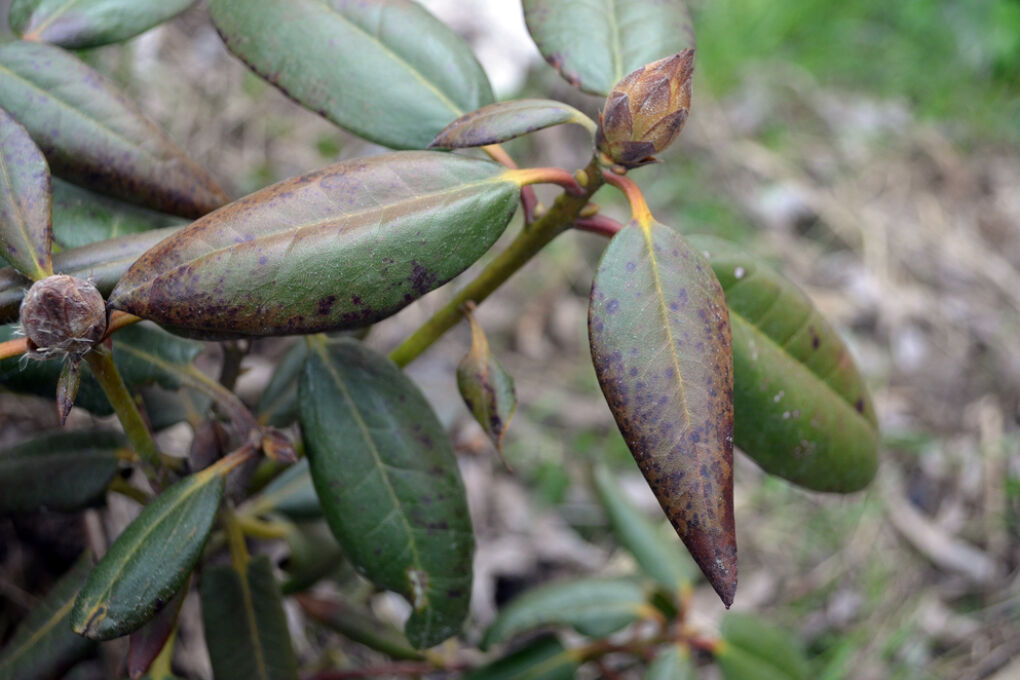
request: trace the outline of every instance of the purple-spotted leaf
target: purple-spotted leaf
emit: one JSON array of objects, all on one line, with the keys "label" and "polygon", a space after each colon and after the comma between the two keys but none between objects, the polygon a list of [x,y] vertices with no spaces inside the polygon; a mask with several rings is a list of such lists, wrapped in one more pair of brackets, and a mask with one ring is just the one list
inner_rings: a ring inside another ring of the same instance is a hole
[{"label": "purple-spotted leaf", "polygon": [[554,100],[534,99],[520,99],[491,104],[460,117],[440,132],[430,144],[429,148],[449,149],[475,147],[501,143],[535,131],[562,124],[573,123],[583,126],[594,135],[596,128],[595,122],[583,113],[568,105]]},{"label": "purple-spotted leaf", "polygon": [[471,347],[457,367],[457,382],[460,393],[467,407],[492,440],[498,451],[502,452],[502,440],[517,407],[517,400],[512,378],[493,355],[483,329],[469,311],[466,315],[471,329]]},{"label": "purple-spotted leaf", "polygon": [[228,48],[255,71],[304,106],[360,136],[393,149],[424,149],[439,131],[456,118],[493,101],[490,84],[466,42],[416,2],[402,0],[211,0],[208,7],[213,21]]},{"label": "purple-spotted leaf", "polygon": [[523,0],[524,14],[529,31],[544,58],[573,86],[591,94],[606,96],[615,84],[629,73],[645,65],[694,46],[694,32],[685,0]]},{"label": "purple-spotted leaf", "polygon": [[265,188],[200,219],[146,253],[126,273],[108,298],[111,306],[191,334],[280,335],[362,327],[386,317],[459,274],[479,258],[503,232],[514,211],[520,186],[518,173],[490,162],[438,152],[403,152],[345,162]]},{"label": "purple-spotted leaf", "polygon": [[847,493],[862,489],[874,477],[877,467],[878,430],[872,399],[845,343],[809,300],[792,282],[734,245],[712,237],[692,236],[689,240],[699,251],[704,252],[724,289],[733,331],[735,444],[767,471],[811,490]]},{"label": "purple-spotted leaf", "polygon": [[10,27],[26,40],[50,43],[69,49],[83,49],[127,40],[178,14],[194,3],[194,0],[13,0],[9,15]]},{"label": "purple-spotted leaf", "polygon": [[[60,252],[53,256],[54,272],[91,280],[98,290],[105,295],[110,293],[117,282],[140,255],[180,228],[173,227],[133,234]],[[11,267],[0,268],[0,323],[8,323],[17,319],[21,302],[31,282]]]},{"label": "purple-spotted leaf", "polygon": [[23,126],[8,113],[0,107],[0,244],[4,248],[0,254],[20,272],[31,279],[37,280],[53,274],[51,258],[52,226],[50,175],[46,160]]},{"label": "purple-spotted leaf", "polygon": [[703,572],[727,606],[731,605],[737,583],[737,552],[734,531],[732,469],[733,396],[731,338],[724,294],[707,261],[670,228],[649,220],[646,224],[631,222],[612,239],[599,264],[593,284],[589,309],[589,339],[597,377],[618,425],[641,470],[670,521]]},{"label": "purple-spotted leaf", "polygon": [[108,80],[65,50],[45,44],[16,41],[0,45],[0,104],[24,126],[44,154],[53,174],[83,186],[168,213],[197,218],[230,200],[204,169],[197,165]]},{"label": "purple-spotted leaf", "polygon": [[458,633],[467,614],[471,591],[474,538],[463,485],[450,441],[422,393],[392,362],[351,339],[330,342],[314,337],[299,385],[300,418],[312,477],[326,520],[351,563],[377,586],[401,593],[411,604],[412,611],[404,629],[409,641],[417,648],[431,647]]}]

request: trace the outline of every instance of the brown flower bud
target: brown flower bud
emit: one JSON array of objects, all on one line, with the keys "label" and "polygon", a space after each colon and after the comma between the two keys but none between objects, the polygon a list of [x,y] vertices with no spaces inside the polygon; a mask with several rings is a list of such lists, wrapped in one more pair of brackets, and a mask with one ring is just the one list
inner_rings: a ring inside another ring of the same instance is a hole
[{"label": "brown flower bud", "polygon": [[101,294],[91,282],[66,275],[55,275],[36,282],[27,293],[20,308],[20,321],[27,340],[30,355],[43,359],[69,357],[76,358],[84,354],[103,337],[107,327],[107,314],[105,302]]},{"label": "brown flower bud", "polygon": [[652,155],[665,149],[676,139],[686,122],[690,105],[694,59],[694,49],[686,49],[680,53],[649,64],[632,72],[614,86],[599,117],[599,126],[596,139],[598,148],[616,163],[630,169],[655,160]]}]

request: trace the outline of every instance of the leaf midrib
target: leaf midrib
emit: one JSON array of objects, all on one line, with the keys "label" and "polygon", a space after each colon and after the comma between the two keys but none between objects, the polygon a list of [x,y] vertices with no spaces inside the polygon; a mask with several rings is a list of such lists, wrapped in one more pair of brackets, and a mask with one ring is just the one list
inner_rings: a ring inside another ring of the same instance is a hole
[{"label": "leaf midrib", "polygon": [[327,12],[336,15],[343,22],[372,42],[376,44],[382,53],[400,66],[407,70],[411,75],[435,95],[437,99],[453,113],[458,117],[465,112],[451,100],[408,61],[395,52],[378,38],[359,26],[324,0],[313,0],[323,6]]},{"label": "leaf midrib", "polygon": [[652,239],[652,230],[655,225],[640,225],[647,249],[655,290],[663,328],[666,334],[668,342],[669,354],[672,360],[678,395],[683,409],[685,422],[682,430],[686,431],[691,425],[691,418],[678,355],[677,356],[675,340],[670,324],[670,315],[666,305],[658,263],[654,253],[654,245]]},{"label": "leaf midrib", "polygon": [[609,86],[610,89],[626,75],[622,71],[622,47],[618,17],[616,13],[616,0],[605,0],[607,8],[607,22],[610,32],[610,53],[613,76],[612,81]]}]

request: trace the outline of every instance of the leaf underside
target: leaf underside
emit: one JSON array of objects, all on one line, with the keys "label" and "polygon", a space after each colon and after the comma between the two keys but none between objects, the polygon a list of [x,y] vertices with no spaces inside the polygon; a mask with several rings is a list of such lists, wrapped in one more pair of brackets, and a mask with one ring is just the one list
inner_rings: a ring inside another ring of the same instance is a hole
[{"label": "leaf underside", "polygon": [[27,277],[37,280],[52,274],[51,250],[52,240],[51,183],[48,165],[44,157],[23,126],[0,107],[0,244],[2,257]]}]

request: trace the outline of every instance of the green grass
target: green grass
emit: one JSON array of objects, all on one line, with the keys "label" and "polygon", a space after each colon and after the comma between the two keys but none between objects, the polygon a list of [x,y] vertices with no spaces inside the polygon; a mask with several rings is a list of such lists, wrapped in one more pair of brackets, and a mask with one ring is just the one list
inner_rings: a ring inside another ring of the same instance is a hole
[{"label": "green grass", "polygon": [[1020,4],[1014,0],[942,0],[891,2],[884,0],[855,0],[843,3],[826,0],[703,0],[693,3],[698,41],[698,67],[703,83],[716,94],[728,93],[750,74],[749,65],[768,70],[767,62],[788,62],[808,71],[824,86],[836,86],[882,97],[900,97],[909,102],[920,117],[966,123],[971,133],[1020,138]]}]

